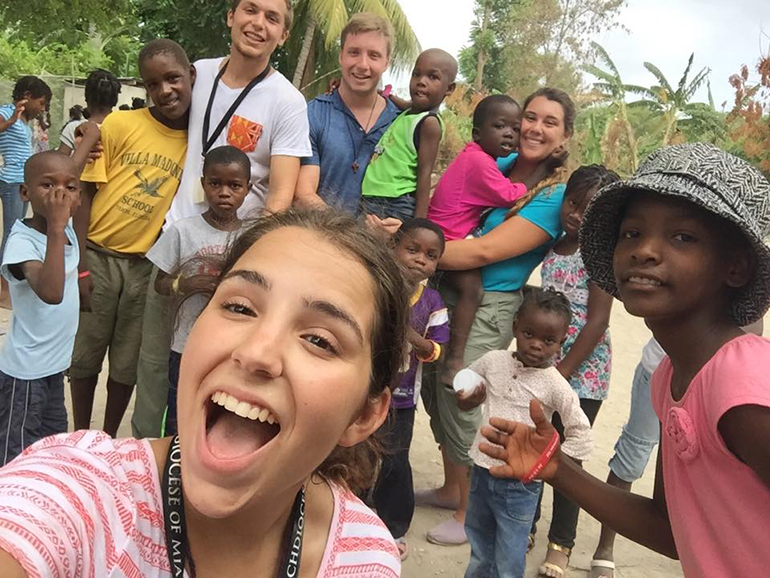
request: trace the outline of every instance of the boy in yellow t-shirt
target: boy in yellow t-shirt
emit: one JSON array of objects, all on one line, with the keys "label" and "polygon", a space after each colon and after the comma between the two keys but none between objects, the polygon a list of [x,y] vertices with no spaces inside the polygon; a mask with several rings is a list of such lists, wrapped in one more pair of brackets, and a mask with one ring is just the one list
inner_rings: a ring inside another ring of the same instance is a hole
[{"label": "boy in yellow t-shirt", "polygon": [[109,349],[108,395],[103,430],[112,436],[116,434],[134,387],[141,337],[144,306],[152,265],[144,256],[157,239],[180,181],[187,148],[187,126],[195,71],[182,48],[172,40],[160,39],[149,42],[139,53],[139,71],[154,107],[113,113],[107,117],[101,127],[102,156],[84,171],[81,178],[83,185],[82,204],[75,218],[75,226],[81,246],[79,282],[81,311],[70,373],[73,402],[74,429],[90,429],[94,392],[105,355]]}]

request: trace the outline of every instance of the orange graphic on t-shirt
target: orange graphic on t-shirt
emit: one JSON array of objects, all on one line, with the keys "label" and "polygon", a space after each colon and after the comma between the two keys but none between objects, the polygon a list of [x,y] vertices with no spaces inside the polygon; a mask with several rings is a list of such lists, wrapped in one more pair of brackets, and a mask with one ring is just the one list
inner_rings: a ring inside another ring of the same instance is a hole
[{"label": "orange graphic on t-shirt", "polygon": [[263,130],[263,126],[240,116],[234,115],[229,125],[227,141],[230,145],[235,147],[246,153],[253,152],[261,135]]}]

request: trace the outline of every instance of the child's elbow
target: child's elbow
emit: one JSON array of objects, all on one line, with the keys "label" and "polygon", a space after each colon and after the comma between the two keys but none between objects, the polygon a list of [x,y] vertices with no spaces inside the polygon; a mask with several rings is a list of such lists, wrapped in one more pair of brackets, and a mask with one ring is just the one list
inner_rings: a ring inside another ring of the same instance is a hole
[{"label": "child's elbow", "polygon": [[62,303],[63,299],[63,292],[57,292],[59,293],[52,292],[48,293],[45,292],[38,294],[39,298],[45,303],[51,305],[58,305]]}]

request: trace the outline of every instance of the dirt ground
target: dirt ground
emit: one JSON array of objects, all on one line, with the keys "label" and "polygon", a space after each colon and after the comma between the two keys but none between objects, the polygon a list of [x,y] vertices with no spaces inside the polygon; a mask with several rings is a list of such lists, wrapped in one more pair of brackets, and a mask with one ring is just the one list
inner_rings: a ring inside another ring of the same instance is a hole
[{"label": "dirt ground", "polygon": [[[612,454],[613,447],[628,414],[632,376],[643,347],[650,335],[642,320],[630,317],[617,301],[612,313],[611,330],[613,342],[613,362],[612,381],[609,398],[603,405],[594,426],[595,452],[585,467],[593,474],[605,480],[608,472],[607,462]],[[429,529],[449,516],[449,511],[418,508],[409,535],[410,555],[404,564],[402,575],[406,578],[441,576],[449,578],[462,577],[469,558],[469,546],[443,547],[426,542],[425,535]],[[683,576],[678,563],[618,536],[615,549],[618,578],[672,578]],[[411,455],[416,488],[440,485],[442,479],[442,470],[439,452],[433,440],[424,411],[420,408],[417,419]],[[589,563],[599,535],[599,524],[583,511],[580,518],[577,541],[570,562],[569,577],[580,578],[589,576]],[[551,513],[551,489],[547,486],[536,547],[528,557],[527,578],[537,577],[537,568],[544,556]],[[103,418],[106,393],[103,373],[95,404],[93,427],[100,427]],[[634,491],[650,496],[653,488],[655,454],[644,476],[634,487]],[[120,436],[129,436],[133,401],[119,431]],[[11,313],[0,309],[0,330],[7,331]],[[765,322],[770,323],[770,315]]]}]

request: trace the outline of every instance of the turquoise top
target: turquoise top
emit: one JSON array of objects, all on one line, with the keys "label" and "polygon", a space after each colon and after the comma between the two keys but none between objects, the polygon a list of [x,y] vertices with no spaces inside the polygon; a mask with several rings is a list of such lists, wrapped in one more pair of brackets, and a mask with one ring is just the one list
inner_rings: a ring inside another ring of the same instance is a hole
[{"label": "turquoise top", "polygon": [[[519,211],[518,215],[543,229],[550,237],[549,241],[530,251],[516,257],[482,267],[483,286],[485,291],[511,292],[519,290],[525,285],[532,272],[542,261],[550,248],[562,234],[560,211],[566,187],[564,184],[556,184],[539,191],[532,200]],[[507,207],[492,210],[482,227],[482,234],[486,234],[503,222],[508,211]],[[498,166],[505,175],[510,173],[516,158],[515,154],[508,157],[498,159]]]}]

